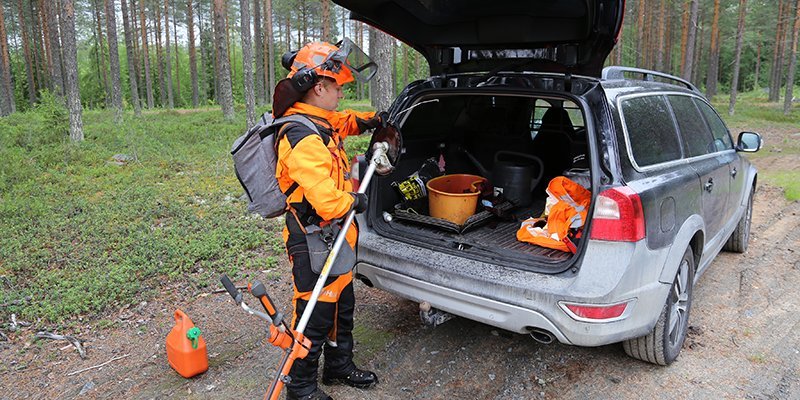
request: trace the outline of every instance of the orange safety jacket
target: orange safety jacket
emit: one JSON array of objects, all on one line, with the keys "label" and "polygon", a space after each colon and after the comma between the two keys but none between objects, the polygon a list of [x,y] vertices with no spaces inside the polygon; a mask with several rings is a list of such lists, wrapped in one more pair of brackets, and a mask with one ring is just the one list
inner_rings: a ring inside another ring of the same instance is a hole
[{"label": "orange safety jacket", "polygon": [[[276,168],[276,176],[281,190],[285,192],[296,182],[299,186],[287,197],[287,204],[300,203],[305,199],[324,222],[343,217],[352,209],[354,198],[350,193],[354,190],[349,179],[350,163],[344,149],[343,142],[345,137],[362,133],[357,119],[366,120],[374,117],[375,112],[358,112],[347,110],[340,112],[327,110],[297,101],[283,115],[302,114],[311,117],[312,122],[331,133],[330,138],[326,144],[322,137],[310,131],[307,135],[292,145],[288,137],[284,134],[278,142],[278,158]],[[342,289],[352,281],[352,272],[340,276],[323,290],[318,301],[336,302]],[[358,232],[354,222],[347,233],[346,238],[351,247],[355,249]],[[307,300],[310,296],[310,292],[299,292],[295,291],[295,299],[301,298]],[[283,235],[284,243],[289,239],[289,229],[284,226]]]},{"label": "orange safety jacket", "polygon": [[547,216],[546,225],[539,227],[541,219],[537,218],[530,218],[522,222],[521,226],[517,233],[517,240],[530,243],[567,252],[575,252],[575,248],[570,239],[570,230],[578,230],[582,228],[586,220],[591,199],[591,192],[566,177],[558,176],[550,181],[547,188],[548,197],[545,212]]}]

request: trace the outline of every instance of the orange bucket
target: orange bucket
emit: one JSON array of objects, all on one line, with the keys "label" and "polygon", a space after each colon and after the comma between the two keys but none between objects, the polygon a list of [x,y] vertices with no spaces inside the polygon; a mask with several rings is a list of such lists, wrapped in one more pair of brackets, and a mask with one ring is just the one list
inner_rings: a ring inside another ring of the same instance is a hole
[{"label": "orange bucket", "polygon": [[488,179],[476,175],[462,174],[453,174],[437,177],[427,182],[426,186],[428,190],[430,216],[447,220],[461,226],[475,212],[480,194]]},{"label": "orange bucket", "polygon": [[208,369],[208,361],[206,344],[198,329],[184,312],[180,310],[176,310],[174,314],[175,321],[175,325],[166,338],[166,348],[168,361],[171,367],[175,369],[182,377],[188,378],[204,372]]}]

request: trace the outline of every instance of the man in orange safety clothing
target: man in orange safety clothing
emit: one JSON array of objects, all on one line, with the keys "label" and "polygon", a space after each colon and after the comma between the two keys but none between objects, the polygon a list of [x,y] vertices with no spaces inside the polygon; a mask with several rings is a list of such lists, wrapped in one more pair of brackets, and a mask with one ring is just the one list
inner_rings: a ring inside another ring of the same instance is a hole
[{"label": "man in orange safety clothing", "polygon": [[[354,80],[353,72],[346,64],[339,48],[327,43],[316,42],[308,44],[295,53],[289,53],[284,58],[284,66],[290,69],[289,75],[276,86],[273,113],[275,117],[297,114],[305,116],[317,126],[320,135],[302,124],[286,123],[279,131],[276,173],[281,190],[287,194],[288,211],[286,215],[283,236],[291,263],[294,287],[292,328],[296,328],[319,275],[312,270],[306,236],[307,227],[314,226],[323,227],[345,216],[350,211],[363,212],[367,207],[367,195],[354,192],[349,178],[350,164],[343,145],[344,138],[350,135],[357,135],[381,125],[381,117],[372,112],[336,111],[339,101],[343,96],[343,85]],[[360,388],[368,388],[379,382],[375,373],[357,368],[353,361],[353,323],[354,301],[352,271],[328,278],[303,334],[313,343],[307,357],[295,360],[290,373],[291,381],[286,384],[288,399],[332,399],[317,386],[319,356],[324,353],[323,383],[327,385],[340,383]],[[347,243],[355,250],[358,232],[354,222],[346,234]],[[299,101],[292,98],[293,92]]]}]

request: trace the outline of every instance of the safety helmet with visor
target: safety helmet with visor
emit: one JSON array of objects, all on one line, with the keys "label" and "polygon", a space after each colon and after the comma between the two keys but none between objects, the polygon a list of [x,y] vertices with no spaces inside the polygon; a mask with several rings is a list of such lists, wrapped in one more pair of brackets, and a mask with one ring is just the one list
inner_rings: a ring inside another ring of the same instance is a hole
[{"label": "safety helmet with visor", "polygon": [[309,43],[299,50],[285,53],[282,58],[282,65],[290,71],[288,75],[296,89],[301,92],[309,90],[317,81],[319,77],[327,77],[335,80],[339,86],[353,81],[366,82],[373,78],[377,70],[377,65],[356,45],[346,38],[334,45],[324,42],[315,42]]}]

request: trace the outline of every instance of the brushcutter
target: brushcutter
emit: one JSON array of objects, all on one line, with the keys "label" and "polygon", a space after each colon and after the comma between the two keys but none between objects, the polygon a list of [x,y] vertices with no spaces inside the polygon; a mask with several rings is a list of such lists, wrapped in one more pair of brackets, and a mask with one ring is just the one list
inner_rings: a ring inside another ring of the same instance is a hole
[{"label": "brushcutter", "polygon": [[[283,355],[274,379],[265,395],[264,399],[277,400],[285,384],[290,381],[289,373],[293,364],[296,359],[301,359],[308,355],[311,345],[310,340],[304,337],[303,333],[310,319],[329,274],[332,266],[341,248],[346,242],[345,237],[355,217],[355,210],[351,210],[346,216],[342,227],[323,266],[308,303],[295,329],[285,322],[282,313],[279,312],[270,298],[263,283],[256,281],[248,286],[250,293],[258,299],[266,313],[252,309],[242,300],[242,295],[226,275],[222,275],[220,279],[224,287],[242,309],[248,313],[259,317],[270,323],[268,341],[283,350]],[[359,187],[358,192],[364,194],[377,168],[379,173],[393,170],[390,157],[396,159],[396,154],[387,154],[395,151],[399,152],[399,148],[390,149],[390,145],[385,142],[376,142],[372,147],[370,162]]]}]

